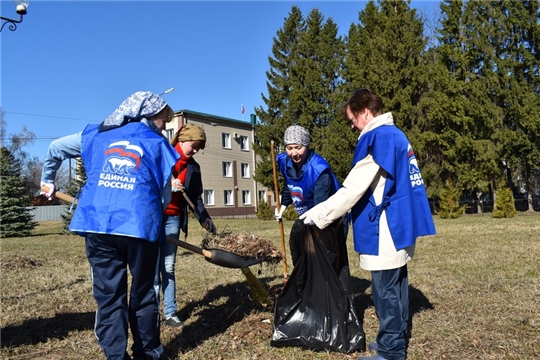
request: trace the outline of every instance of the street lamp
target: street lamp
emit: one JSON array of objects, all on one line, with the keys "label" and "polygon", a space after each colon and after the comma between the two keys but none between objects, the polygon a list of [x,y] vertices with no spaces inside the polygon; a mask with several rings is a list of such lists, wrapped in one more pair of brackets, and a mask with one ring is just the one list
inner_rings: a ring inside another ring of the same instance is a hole
[{"label": "street lamp", "polygon": [[23,15],[27,15],[27,8],[29,4],[29,0],[14,0],[14,1],[16,5],[16,13],[20,15],[20,19],[16,20],[0,16],[0,19],[4,21],[1,26],[0,28],[0,32],[2,31],[5,25],[9,23],[8,27],[10,31],[15,31],[17,28],[17,23],[21,23],[23,19]]},{"label": "street lamp", "polygon": [[176,88],[172,87],[166,90],[160,94],[159,94],[160,96],[166,94],[167,94],[175,90],[175,89]]}]

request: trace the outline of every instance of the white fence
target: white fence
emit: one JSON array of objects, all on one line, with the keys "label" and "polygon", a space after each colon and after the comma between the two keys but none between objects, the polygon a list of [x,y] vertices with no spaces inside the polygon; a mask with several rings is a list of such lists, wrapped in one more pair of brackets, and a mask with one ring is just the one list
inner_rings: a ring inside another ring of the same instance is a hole
[{"label": "white fence", "polygon": [[35,221],[61,221],[62,219],[61,215],[66,212],[66,205],[50,205],[48,206],[39,206],[31,208],[31,214],[33,214]]}]

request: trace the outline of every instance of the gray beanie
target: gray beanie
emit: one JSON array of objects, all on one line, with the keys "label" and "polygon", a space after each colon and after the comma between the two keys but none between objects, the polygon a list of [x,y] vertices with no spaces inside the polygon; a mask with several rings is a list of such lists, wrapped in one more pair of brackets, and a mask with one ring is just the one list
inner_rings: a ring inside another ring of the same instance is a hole
[{"label": "gray beanie", "polygon": [[285,146],[292,144],[296,144],[304,146],[309,147],[310,143],[310,137],[309,133],[306,129],[298,125],[294,125],[287,128],[284,135],[284,142]]}]

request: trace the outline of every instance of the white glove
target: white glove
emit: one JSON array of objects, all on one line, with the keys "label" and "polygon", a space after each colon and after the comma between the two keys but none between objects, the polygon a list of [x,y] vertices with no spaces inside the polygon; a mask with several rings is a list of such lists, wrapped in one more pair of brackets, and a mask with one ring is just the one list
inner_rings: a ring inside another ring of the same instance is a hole
[{"label": "white glove", "polygon": [[[41,185],[40,195],[42,195],[46,197],[49,201],[52,200],[54,194],[56,190],[55,185],[54,183],[46,183],[42,181],[41,181],[40,185]],[[49,189],[47,192],[43,190],[43,186],[45,186]]]},{"label": "white glove", "polygon": [[300,215],[299,219],[302,220],[303,220],[304,224],[309,225],[315,225],[314,221],[313,221],[311,212],[309,211],[308,211],[301,215]]},{"label": "white glove", "polygon": [[175,192],[181,191],[183,189],[183,185],[181,181],[178,179],[174,179],[173,177],[172,182],[172,191]]},{"label": "white glove", "polygon": [[282,220],[283,212],[286,210],[287,206],[283,205],[281,205],[279,210],[276,206],[275,211],[275,219],[278,221]]}]

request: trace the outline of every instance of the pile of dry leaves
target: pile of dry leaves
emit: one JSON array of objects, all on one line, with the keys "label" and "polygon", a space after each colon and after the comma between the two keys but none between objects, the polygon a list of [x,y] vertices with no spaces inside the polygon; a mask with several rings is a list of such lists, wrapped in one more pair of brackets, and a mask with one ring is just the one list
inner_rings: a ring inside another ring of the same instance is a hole
[{"label": "pile of dry leaves", "polygon": [[0,269],[12,270],[17,269],[36,267],[43,265],[43,261],[38,260],[24,256],[20,256],[15,254],[10,256],[4,260],[0,261]]},{"label": "pile of dry leaves", "polygon": [[224,250],[244,257],[255,258],[266,258],[266,261],[272,263],[278,263],[282,258],[282,253],[272,242],[249,232],[234,233],[230,231],[224,231],[218,235],[212,236],[210,235],[206,236],[202,243],[202,247],[205,249],[213,249]]}]

